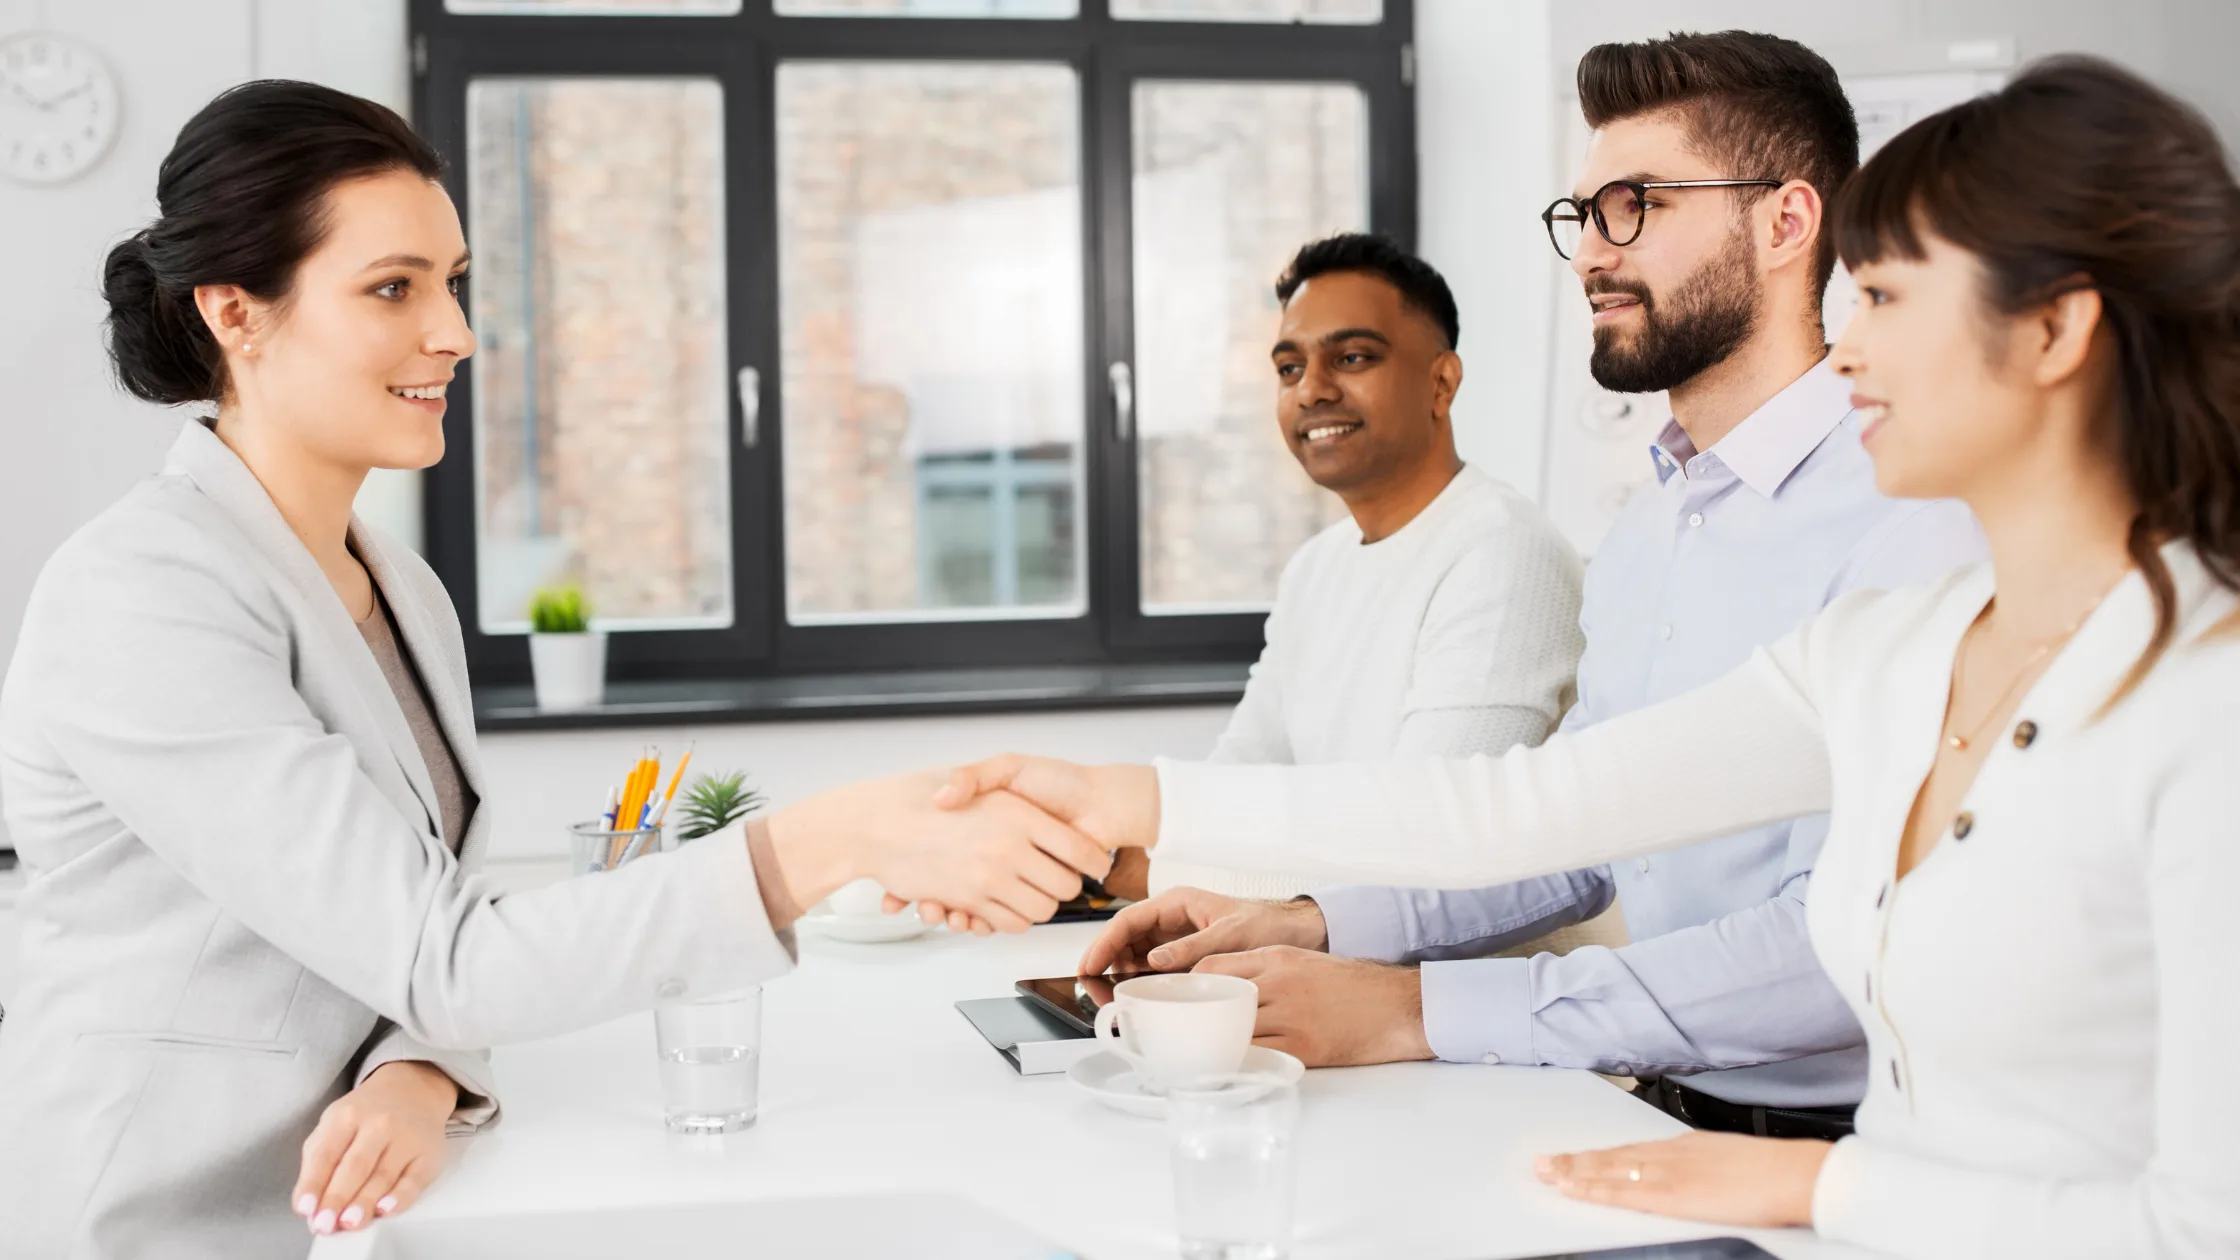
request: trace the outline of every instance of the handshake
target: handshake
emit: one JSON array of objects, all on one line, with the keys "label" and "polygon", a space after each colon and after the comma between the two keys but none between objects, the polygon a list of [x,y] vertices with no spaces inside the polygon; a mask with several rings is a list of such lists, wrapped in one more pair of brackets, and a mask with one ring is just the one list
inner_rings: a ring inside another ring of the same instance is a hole
[{"label": "handshake", "polygon": [[1101,878],[1110,870],[1114,850],[1157,843],[1158,789],[1154,770],[1140,766],[1087,767],[1051,759],[1004,756],[948,773],[926,772],[855,784],[819,795],[772,815],[767,823],[771,850],[794,905],[810,905],[856,878],[874,878],[888,890],[890,914],[915,900],[925,921],[981,934],[1022,931],[1053,916],[1061,903],[1080,894],[1083,877]]}]

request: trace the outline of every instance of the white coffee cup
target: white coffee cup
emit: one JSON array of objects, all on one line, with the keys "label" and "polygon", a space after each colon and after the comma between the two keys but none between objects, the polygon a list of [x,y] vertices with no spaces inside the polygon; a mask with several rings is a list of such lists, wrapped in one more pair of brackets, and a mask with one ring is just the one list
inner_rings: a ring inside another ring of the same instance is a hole
[{"label": "white coffee cup", "polygon": [[1157,1093],[1201,1079],[1236,1073],[1250,1048],[1257,1012],[1257,988],[1250,980],[1226,975],[1178,973],[1134,977],[1116,984],[1113,999],[1098,1011],[1094,1029],[1098,1040],[1128,1062],[1147,1091]]},{"label": "white coffee cup", "polygon": [[878,881],[866,878],[853,881],[830,894],[828,903],[835,915],[852,919],[882,919],[885,890]]}]

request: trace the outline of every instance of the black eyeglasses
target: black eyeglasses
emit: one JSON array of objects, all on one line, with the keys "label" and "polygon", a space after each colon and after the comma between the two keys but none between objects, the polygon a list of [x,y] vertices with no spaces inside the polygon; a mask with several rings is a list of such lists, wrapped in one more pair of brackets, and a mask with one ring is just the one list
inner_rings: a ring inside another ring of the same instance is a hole
[{"label": "black eyeglasses", "polygon": [[1628,246],[1640,237],[1649,207],[1647,190],[1737,187],[1782,187],[1782,181],[1721,179],[1674,181],[1611,181],[1587,199],[1566,197],[1557,199],[1541,214],[1554,247],[1561,257],[1569,261],[1575,254],[1590,216],[1599,233],[1614,247]]}]

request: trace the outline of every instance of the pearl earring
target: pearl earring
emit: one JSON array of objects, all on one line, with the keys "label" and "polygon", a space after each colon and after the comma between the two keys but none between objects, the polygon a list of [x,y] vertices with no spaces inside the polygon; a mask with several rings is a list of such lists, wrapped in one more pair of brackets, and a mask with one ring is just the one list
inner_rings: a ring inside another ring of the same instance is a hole
[{"label": "pearl earring", "polygon": [[253,342],[244,341],[241,348],[244,355],[253,354],[254,350]]}]

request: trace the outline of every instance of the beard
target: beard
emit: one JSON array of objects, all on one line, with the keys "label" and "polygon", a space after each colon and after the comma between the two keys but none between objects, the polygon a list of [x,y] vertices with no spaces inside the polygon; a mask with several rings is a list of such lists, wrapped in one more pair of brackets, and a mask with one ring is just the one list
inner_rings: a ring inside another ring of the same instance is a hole
[{"label": "beard", "polygon": [[1596,384],[1615,393],[1652,393],[1680,386],[1730,357],[1755,331],[1763,284],[1754,267],[1747,239],[1738,232],[1726,247],[1673,289],[1669,298],[1657,298],[1640,282],[1608,279],[1589,287],[1588,293],[1614,292],[1631,294],[1640,301],[1644,318],[1631,345],[1620,345],[1616,328],[1596,328],[1589,367]]}]

